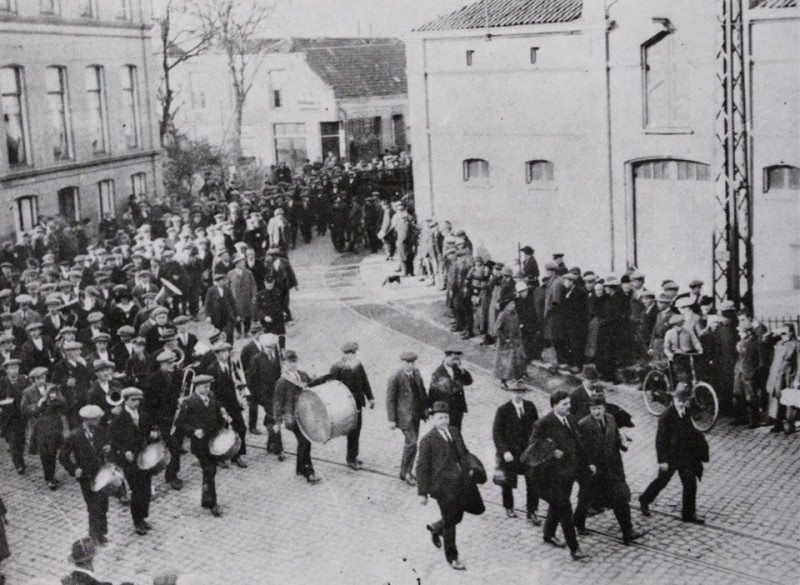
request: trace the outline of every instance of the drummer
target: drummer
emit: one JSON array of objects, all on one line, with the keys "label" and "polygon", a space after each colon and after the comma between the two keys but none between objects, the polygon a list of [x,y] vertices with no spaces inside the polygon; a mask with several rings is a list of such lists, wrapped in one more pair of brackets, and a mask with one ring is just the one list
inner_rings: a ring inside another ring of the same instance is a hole
[{"label": "drummer", "polygon": [[92,486],[98,471],[106,461],[110,451],[109,437],[107,429],[101,422],[105,413],[99,406],[92,404],[82,407],[79,411],[81,425],[70,432],[64,442],[59,458],[60,463],[69,474],[78,480],[88,513],[89,525],[89,535],[97,545],[107,544],[108,527],[107,522],[108,496],[101,491],[93,491]]},{"label": "drummer", "polygon": [[148,414],[140,408],[144,393],[136,387],[128,387],[123,390],[124,407],[120,413],[114,417],[109,427],[112,450],[116,461],[123,469],[126,480],[131,490],[130,508],[135,530],[138,535],[145,535],[153,528],[147,521],[151,495],[151,477],[149,471],[140,469],[137,465],[137,456],[147,445],[148,441],[155,441],[158,437],[158,431]]},{"label": "drummer", "polygon": [[202,470],[203,482],[201,496],[201,506],[210,510],[213,516],[217,517],[221,516],[221,510],[217,502],[215,480],[217,461],[211,454],[209,448],[209,442],[218,432],[222,428],[224,420],[220,405],[211,391],[212,376],[198,373],[193,380],[194,392],[181,404],[176,426],[182,436],[191,436],[191,451],[199,461]]}]

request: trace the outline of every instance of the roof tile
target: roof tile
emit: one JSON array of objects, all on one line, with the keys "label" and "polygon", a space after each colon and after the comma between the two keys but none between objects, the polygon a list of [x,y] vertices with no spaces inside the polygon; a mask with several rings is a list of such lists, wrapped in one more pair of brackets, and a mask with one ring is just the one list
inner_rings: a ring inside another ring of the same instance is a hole
[{"label": "roof tile", "polygon": [[582,17],[583,0],[481,0],[447,15],[442,16],[416,29],[418,31],[435,31],[477,29],[486,27],[488,13],[488,27],[501,27],[570,22]]}]

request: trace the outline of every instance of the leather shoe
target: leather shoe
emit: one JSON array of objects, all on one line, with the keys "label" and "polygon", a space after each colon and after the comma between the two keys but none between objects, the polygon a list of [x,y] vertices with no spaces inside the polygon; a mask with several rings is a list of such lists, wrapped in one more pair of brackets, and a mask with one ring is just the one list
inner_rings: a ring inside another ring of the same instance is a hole
[{"label": "leather shoe", "polygon": [[230,467],[228,463],[226,461],[222,460],[218,460],[217,463],[218,468],[227,469]]},{"label": "leather shoe", "polygon": [[440,534],[434,530],[434,528],[430,525],[426,525],[426,529],[431,533],[432,542],[437,549],[439,549],[442,547],[442,543]]},{"label": "leather shoe", "polygon": [[20,475],[21,475],[25,474],[26,470],[26,467],[24,466],[20,466],[16,468],[17,473]]},{"label": "leather shoe", "polygon": [[93,538],[93,539],[97,545],[103,546],[104,545],[108,544],[108,540],[106,536],[102,535],[98,535]]},{"label": "leather shoe", "polygon": [[260,435],[264,434],[258,429],[250,429],[249,432],[250,434],[255,435]]},{"label": "leather shoe", "polygon": [[54,491],[58,489],[60,484],[57,480],[51,480],[47,482],[48,486],[51,491]]},{"label": "leather shoe", "polygon": [[572,560],[577,561],[587,559],[591,556],[587,553],[583,553],[580,549],[577,549],[571,552],[571,556]]},{"label": "leather shoe", "polygon": [[286,460],[286,456],[282,453],[278,455],[278,461],[281,462],[285,461]]},{"label": "leather shoe", "polygon": [[639,497],[640,508],[642,515],[646,517],[650,517],[651,513],[649,507],[649,503],[645,501],[642,497]]},{"label": "leather shoe", "polygon": [[409,473],[407,473],[404,479],[404,480],[408,485],[413,487],[417,486],[417,482],[415,478]]},{"label": "leather shoe", "polygon": [[144,526],[140,525],[135,527],[135,531],[137,535],[145,535],[149,532],[148,531]]},{"label": "leather shoe", "polygon": [[576,530],[577,534],[581,536],[587,536],[590,534],[589,530],[584,527],[577,527]]},{"label": "leather shoe", "polygon": [[147,531],[152,530],[152,525],[150,524],[145,520],[143,520],[140,525],[141,526],[145,528]]},{"label": "leather shoe", "polygon": [[247,468],[248,464],[243,460],[238,457],[232,461],[240,468]]},{"label": "leather shoe", "polygon": [[692,517],[682,518],[682,521],[685,522],[695,524],[702,525],[706,524],[704,519],[697,516],[690,516]]},{"label": "leather shoe", "polygon": [[222,512],[220,506],[218,505],[214,505],[210,510],[212,514],[214,517],[218,517],[222,516]]},{"label": "leather shoe", "polygon": [[507,517],[510,518],[517,518],[517,515],[514,509],[512,508],[510,509],[506,509],[505,512]]},{"label": "leather shoe", "polygon": [[551,545],[557,548],[566,548],[566,543],[558,538],[556,535],[551,537],[544,537],[543,540],[544,543]]},{"label": "leather shoe", "polygon": [[361,462],[357,460],[355,461],[347,461],[347,465],[352,469],[357,471],[361,469]]},{"label": "leather shoe", "polygon": [[313,474],[310,475],[306,477],[308,483],[313,484],[320,482],[320,478]]},{"label": "leather shoe", "polygon": [[542,525],[542,521],[538,516],[536,512],[532,512],[528,517],[529,522],[534,526],[538,527]]},{"label": "leather shoe", "polygon": [[183,486],[183,482],[180,478],[176,478],[169,482],[169,484],[172,488],[173,489],[177,491],[181,490]]},{"label": "leather shoe", "polygon": [[630,545],[634,541],[643,537],[646,533],[633,531],[627,535],[623,535],[623,542],[626,546]]},{"label": "leather shoe", "polygon": [[456,559],[449,563],[452,569],[457,570],[464,570],[467,568],[466,567],[460,560]]}]

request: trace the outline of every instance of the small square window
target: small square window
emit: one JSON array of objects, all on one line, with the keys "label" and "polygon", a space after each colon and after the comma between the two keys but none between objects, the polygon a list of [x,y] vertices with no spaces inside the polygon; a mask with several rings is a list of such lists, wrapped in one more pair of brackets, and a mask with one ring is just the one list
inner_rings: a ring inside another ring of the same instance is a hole
[{"label": "small square window", "polygon": [[466,65],[471,67],[473,63],[473,59],[475,51],[473,50],[467,50],[466,53]]},{"label": "small square window", "polygon": [[537,62],[538,57],[539,47],[531,47],[530,50],[530,63],[532,64],[536,64]]},{"label": "small square window", "polygon": [[281,90],[274,90],[273,93],[273,108],[280,108],[281,106]]}]

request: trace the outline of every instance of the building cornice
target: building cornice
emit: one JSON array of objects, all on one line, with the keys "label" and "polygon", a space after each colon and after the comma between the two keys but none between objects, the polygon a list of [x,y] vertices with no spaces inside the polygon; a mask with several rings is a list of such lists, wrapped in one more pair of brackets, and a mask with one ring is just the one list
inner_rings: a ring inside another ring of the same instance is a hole
[{"label": "building cornice", "polygon": [[122,20],[111,21],[86,18],[69,19],[58,16],[19,16],[0,12],[0,32],[8,32],[24,34],[45,34],[79,36],[93,36],[102,35],[102,31],[107,31],[107,36],[118,36],[122,30],[136,33],[137,39],[143,35],[151,37],[152,25]]},{"label": "building cornice", "polygon": [[47,177],[49,175],[71,172],[77,170],[88,169],[141,159],[153,159],[162,154],[162,149],[152,149],[150,150],[141,150],[118,155],[106,156],[91,160],[76,161],[44,168],[24,168],[12,170],[0,176],[0,183],[10,183]]}]

